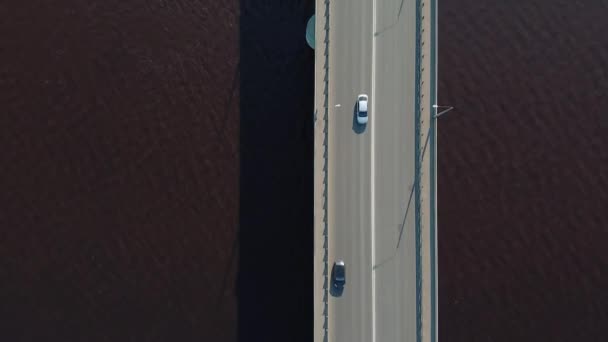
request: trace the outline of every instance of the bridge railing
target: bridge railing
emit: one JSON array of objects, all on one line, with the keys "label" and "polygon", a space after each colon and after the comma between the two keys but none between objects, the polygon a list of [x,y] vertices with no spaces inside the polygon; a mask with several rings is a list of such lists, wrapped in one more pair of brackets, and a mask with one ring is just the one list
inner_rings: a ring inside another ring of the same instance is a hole
[{"label": "bridge railing", "polygon": [[422,53],[421,38],[422,28],[422,12],[423,0],[416,0],[416,35],[415,44],[416,48],[415,73],[415,149],[415,178],[414,182],[415,186],[415,232],[416,266],[416,342],[422,342],[422,245],[421,211],[422,207],[421,200],[421,169],[422,165],[421,150],[421,93]]},{"label": "bridge railing", "polygon": [[[436,275],[437,271],[436,248],[436,169],[436,98],[437,24],[437,0],[416,0],[416,55],[415,134],[416,164],[415,168],[416,200],[415,220],[416,242],[416,319],[417,341],[437,342],[437,294]],[[425,273],[423,265],[429,265]]]},{"label": "bridge railing", "polygon": [[328,246],[328,151],[328,127],[329,107],[328,103],[329,91],[329,48],[330,10],[330,0],[317,0],[315,4],[323,4],[316,9],[316,14],[317,18],[316,23],[323,25],[323,34],[322,39],[316,39],[316,45],[315,50],[321,50],[323,54],[323,69],[322,73],[323,77],[323,109],[321,118],[315,117],[315,121],[321,119],[322,147],[322,151],[323,155],[321,159],[322,167],[322,209],[322,214],[323,244],[323,266],[323,275],[322,318],[323,322],[322,327],[322,341],[328,342],[328,307],[329,285]]}]

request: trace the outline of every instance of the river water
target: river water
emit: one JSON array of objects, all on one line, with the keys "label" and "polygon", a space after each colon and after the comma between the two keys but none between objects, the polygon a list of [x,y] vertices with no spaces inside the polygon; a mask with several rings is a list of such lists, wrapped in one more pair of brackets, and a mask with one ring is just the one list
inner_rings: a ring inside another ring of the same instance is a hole
[{"label": "river water", "polygon": [[608,277],[605,272],[608,261],[608,213],[605,209],[608,197],[608,122],[606,118],[608,75],[608,3],[600,1],[565,1],[487,2],[460,0],[440,2],[439,100],[443,104],[456,106],[456,110],[440,118],[438,140],[438,176],[440,337],[442,341],[563,341],[604,340],[608,339]]}]

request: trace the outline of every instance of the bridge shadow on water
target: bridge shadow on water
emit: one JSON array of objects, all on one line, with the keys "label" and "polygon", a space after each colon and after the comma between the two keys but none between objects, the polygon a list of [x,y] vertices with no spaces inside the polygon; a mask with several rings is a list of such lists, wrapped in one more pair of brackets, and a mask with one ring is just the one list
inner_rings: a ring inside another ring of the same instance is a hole
[{"label": "bridge shadow on water", "polygon": [[313,145],[314,52],[305,42],[305,29],[307,21],[314,12],[314,1],[268,2],[240,0],[240,195],[239,262],[237,285],[238,307],[238,341],[311,341],[313,325]]}]

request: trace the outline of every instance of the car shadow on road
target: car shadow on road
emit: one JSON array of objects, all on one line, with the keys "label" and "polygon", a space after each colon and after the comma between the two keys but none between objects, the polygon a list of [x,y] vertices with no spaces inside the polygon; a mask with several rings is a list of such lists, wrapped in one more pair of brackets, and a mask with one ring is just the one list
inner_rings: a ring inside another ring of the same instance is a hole
[{"label": "car shadow on road", "polygon": [[240,188],[238,271],[237,278],[238,342],[313,341],[313,215],[314,51],[306,44],[305,31],[307,21],[314,12],[314,0],[296,0],[278,5],[252,0],[240,0]]},{"label": "car shadow on road", "polygon": [[365,130],[367,125],[365,124],[359,124],[357,121],[357,105],[355,104],[353,108],[352,121],[352,130],[357,134],[362,134]]}]

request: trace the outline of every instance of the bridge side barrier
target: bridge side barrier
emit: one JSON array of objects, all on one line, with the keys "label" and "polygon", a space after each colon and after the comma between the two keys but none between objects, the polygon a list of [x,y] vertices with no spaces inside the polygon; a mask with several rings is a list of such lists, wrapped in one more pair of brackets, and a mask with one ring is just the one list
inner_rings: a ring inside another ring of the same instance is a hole
[{"label": "bridge side barrier", "polygon": [[416,266],[416,342],[422,342],[422,249],[422,242],[421,211],[422,207],[421,198],[421,168],[422,164],[421,153],[421,109],[422,65],[422,36],[422,12],[423,0],[416,0],[416,37],[415,41],[416,47],[415,74],[415,110],[414,114],[415,120],[415,175],[414,179],[415,189],[415,232]]},{"label": "bridge side barrier", "polygon": [[[314,31],[318,37],[324,39],[316,39],[315,54],[322,53],[321,59],[315,57],[315,63],[324,63],[319,76],[323,78],[321,95],[315,88],[315,111],[314,115],[315,133],[315,178],[320,177],[319,181],[315,183],[315,203],[320,202],[321,206],[315,205],[315,216],[320,215],[319,220],[315,217],[315,253],[321,253],[320,260],[315,261],[315,282],[322,277],[322,289],[315,287],[315,291],[322,290],[322,302],[315,302],[315,325],[314,342],[328,342],[328,297],[329,293],[328,238],[327,198],[328,194],[328,120],[329,110],[328,106],[329,78],[329,24],[330,0],[316,0],[315,13],[317,26]],[[322,267],[322,273],[318,274],[318,267]],[[316,112],[321,108],[321,113]],[[318,44],[321,40],[324,44]],[[323,247],[320,251],[320,243]],[[315,85],[319,84],[317,79]],[[322,105],[318,101],[322,101]]]}]

